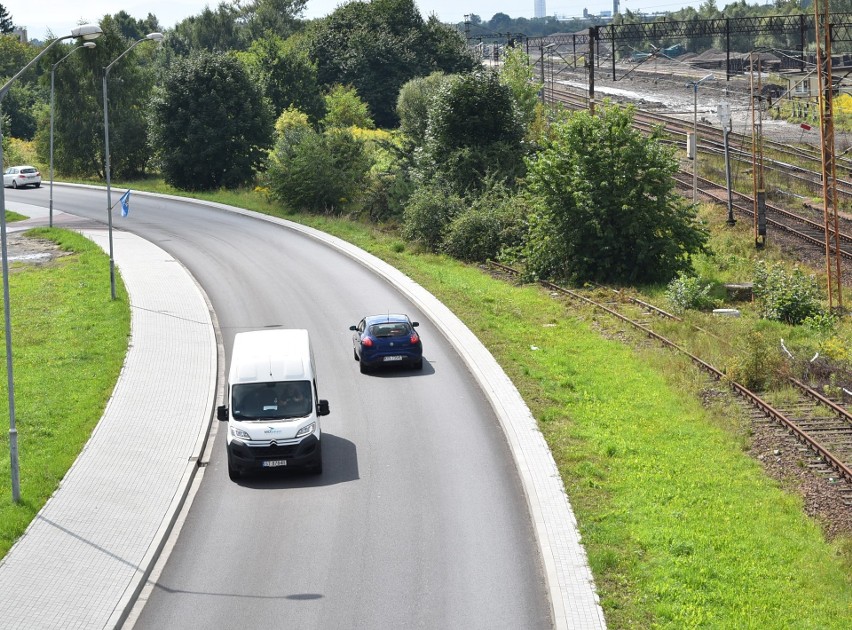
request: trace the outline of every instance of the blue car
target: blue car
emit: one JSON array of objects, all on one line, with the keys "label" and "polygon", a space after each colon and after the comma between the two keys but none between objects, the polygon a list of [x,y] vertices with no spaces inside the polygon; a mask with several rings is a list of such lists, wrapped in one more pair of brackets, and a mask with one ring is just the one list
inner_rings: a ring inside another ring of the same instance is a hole
[{"label": "blue car", "polygon": [[423,364],[421,339],[415,328],[419,326],[419,322],[412,322],[406,314],[384,314],[364,317],[357,325],[349,326],[353,333],[353,351],[355,360],[359,362],[361,373],[366,373],[372,368],[383,366],[405,365],[420,370]]}]

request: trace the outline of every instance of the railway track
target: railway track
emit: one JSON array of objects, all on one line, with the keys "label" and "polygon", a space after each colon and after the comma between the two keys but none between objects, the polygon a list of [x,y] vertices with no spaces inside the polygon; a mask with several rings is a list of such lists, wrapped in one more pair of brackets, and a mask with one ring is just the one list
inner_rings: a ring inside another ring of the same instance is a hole
[{"label": "railway track", "polygon": [[[824,225],[815,221],[808,217],[767,203],[767,226],[781,230],[823,251],[825,246],[825,234]],[[727,204],[727,190],[718,184],[700,176],[697,180],[699,185],[698,193],[721,204]],[[732,190],[732,206],[738,213],[754,219],[753,197]],[[840,245],[839,254],[843,259],[852,260],[852,233],[840,231],[839,236]],[[683,191],[692,190],[693,176],[682,172],[674,176]],[[833,253],[834,249],[834,233],[832,229],[830,236]]]},{"label": "railway track", "polygon": [[[761,141],[764,152],[763,168],[765,172],[774,173],[788,184],[791,179],[815,195],[822,196],[822,160],[820,152],[811,146],[803,144],[794,147],[763,137]],[[687,134],[691,134],[697,128],[700,152],[713,154],[720,157],[724,155],[724,139],[722,131],[719,127],[702,123],[695,124],[675,116],[638,109],[634,112],[634,126],[648,133],[654,128],[662,128],[670,140],[685,148]],[[752,164],[752,136],[731,131],[729,135],[729,156],[733,163],[738,163],[749,170]],[[555,88],[551,92],[553,99],[572,109],[588,109],[588,97],[579,95],[566,88]],[[852,181],[838,177],[837,182],[838,197],[845,201],[852,201]],[[836,156],[837,174],[852,173],[852,159],[842,156]]]},{"label": "railway track", "polygon": [[[830,399],[798,379],[790,378],[788,384],[795,396],[781,404],[772,405],[757,393],[730,379],[720,370],[675,342],[653,330],[653,322],[659,318],[681,321],[677,316],[646,302],[623,294],[615,290],[602,288],[614,297],[608,300],[594,299],[588,291],[571,289],[546,281],[539,281],[545,288],[603,312],[641,332],[666,347],[684,355],[702,370],[718,381],[728,385],[742,402],[748,406],[756,420],[769,421],[796,441],[808,467],[822,473],[831,480],[842,480],[846,482],[840,492],[845,507],[852,508],[852,414],[840,403]],[[518,277],[521,273],[510,267],[491,261],[488,266],[511,277]],[[697,329],[703,334],[713,334],[701,329]],[[718,343],[727,343],[717,338]]]},{"label": "railway track", "polygon": [[[806,243],[821,253],[825,253],[825,232],[824,219],[814,206],[804,203],[801,210],[794,210],[767,203],[767,223],[771,228],[780,230]],[[663,125],[671,132],[685,138],[686,132],[692,132],[692,127],[676,117],[636,110],[633,120],[638,128],[648,132]],[[769,160],[770,169],[782,173],[784,178],[800,182],[821,195],[821,172],[815,172],[792,163],[783,163]],[[720,130],[710,125],[699,125],[702,152],[722,155],[724,151]],[[727,205],[727,191],[725,185],[713,181],[705,177],[699,177],[700,186],[699,191],[703,196]],[[852,221],[842,216],[839,222],[840,257],[847,260],[852,259]],[[564,89],[557,88],[551,91],[554,99],[571,108],[579,109],[588,107],[588,98]],[[732,190],[732,206],[738,213],[754,219],[753,198],[743,193]],[[808,156],[808,149],[803,147],[800,152],[780,143],[764,142],[769,145],[789,155],[800,154],[809,160],[821,160],[813,151]],[[680,190],[692,190],[692,174],[683,171],[676,176]],[[852,198],[852,182],[838,181],[838,195]],[[729,149],[729,153],[751,168],[751,153]],[[830,248],[834,251],[834,231],[830,229]],[[844,162],[852,169],[852,160],[843,158]],[[742,143],[747,137],[738,134]],[[685,147],[685,141],[675,141]],[[790,192],[788,196],[799,197]],[[786,193],[779,191],[782,197]]]}]

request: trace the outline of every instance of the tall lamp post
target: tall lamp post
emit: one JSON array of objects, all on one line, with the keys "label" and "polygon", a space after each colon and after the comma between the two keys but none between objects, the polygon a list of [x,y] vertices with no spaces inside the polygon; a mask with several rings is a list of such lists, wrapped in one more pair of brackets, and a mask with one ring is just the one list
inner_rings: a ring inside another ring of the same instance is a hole
[{"label": "tall lamp post", "polygon": [[[20,502],[20,486],[17,436],[14,401],[14,382],[13,375],[11,329],[7,239],[5,212],[5,188],[0,185],[0,250],[2,254],[2,265],[7,376],[8,388],[8,400],[10,424],[9,437],[11,472],[12,498],[15,503]],[[0,104],[8,92],[12,84],[50,50],[58,42],[74,38],[81,38],[85,40],[95,39],[103,34],[99,25],[87,24],[76,27],[70,35],[55,39],[49,44],[0,89]],[[2,126],[0,126],[0,170],[3,170],[2,133]]]},{"label": "tall lamp post", "polygon": [[692,152],[693,166],[693,204],[697,204],[697,178],[698,148],[697,125],[697,98],[698,86],[704,82],[715,78],[713,74],[708,74],[701,79],[686,84],[693,87],[694,101],[694,119],[693,142]]},{"label": "tall lamp post", "polygon": [[50,183],[49,206],[49,227],[53,227],[53,190],[54,170],[53,166],[54,144],[54,100],[55,70],[58,65],[76,51],[82,48],[92,48],[96,47],[95,42],[87,41],[81,45],[77,46],[53,65],[51,69],[50,115],[50,145],[49,149],[50,155]]},{"label": "tall lamp post", "polygon": [[107,201],[109,256],[111,300],[116,300],[113,243],[111,185],[108,109],[108,96],[107,87],[109,72],[114,65],[140,43],[147,41],[161,41],[164,36],[158,32],[153,32],[136,41],[108,65],[104,68],[103,83],[104,132],[105,142],[105,171],[107,195]]}]

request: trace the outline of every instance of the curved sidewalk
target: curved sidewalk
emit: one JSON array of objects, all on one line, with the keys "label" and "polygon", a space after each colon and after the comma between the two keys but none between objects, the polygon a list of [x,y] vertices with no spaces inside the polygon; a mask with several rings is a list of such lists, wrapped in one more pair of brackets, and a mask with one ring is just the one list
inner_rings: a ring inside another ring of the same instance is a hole
[{"label": "curved sidewalk", "polygon": [[[215,404],[217,369],[217,346],[211,313],[204,295],[185,268],[164,250],[130,233],[113,231],[115,260],[128,292],[132,313],[130,343],[121,374],[103,415],[85,447],[59,487],[0,564],[0,628],[40,629],[111,628],[120,624],[146,578],[172,526],[196,471]],[[87,230],[82,233],[107,250],[107,231]],[[30,215],[35,210],[28,206],[21,212]],[[109,299],[109,287],[105,285],[105,299]]]}]

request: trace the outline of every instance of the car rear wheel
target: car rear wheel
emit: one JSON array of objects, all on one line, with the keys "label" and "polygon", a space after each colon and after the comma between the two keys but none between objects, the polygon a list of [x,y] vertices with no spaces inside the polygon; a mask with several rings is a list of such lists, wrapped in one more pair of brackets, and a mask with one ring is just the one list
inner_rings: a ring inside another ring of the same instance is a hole
[{"label": "car rear wheel", "polygon": [[421,370],[423,366],[423,362],[422,358],[421,358],[413,364],[413,369],[417,370]]},{"label": "car rear wheel", "polygon": [[359,357],[357,352],[353,347],[353,353],[354,359],[355,361],[359,361]]},{"label": "car rear wheel", "polygon": [[17,183],[14,179],[12,182],[12,187],[13,189],[17,189],[18,188]]},{"label": "car rear wheel", "polygon": [[359,364],[360,371],[363,375],[364,374],[368,373],[369,369],[368,368],[363,361],[360,361]]},{"label": "car rear wheel", "polygon": [[39,188],[41,184],[40,183],[36,183],[35,185],[34,183],[35,188]]}]

